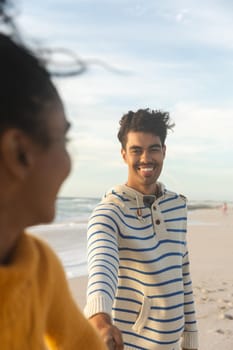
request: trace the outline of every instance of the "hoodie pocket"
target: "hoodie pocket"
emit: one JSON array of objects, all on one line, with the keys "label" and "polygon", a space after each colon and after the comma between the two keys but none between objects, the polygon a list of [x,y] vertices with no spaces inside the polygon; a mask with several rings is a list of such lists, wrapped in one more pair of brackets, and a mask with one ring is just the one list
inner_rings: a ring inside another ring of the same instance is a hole
[{"label": "hoodie pocket", "polygon": [[151,305],[151,301],[148,297],[144,296],[143,299],[142,305],[137,319],[132,328],[132,329],[138,333],[142,332],[141,331],[144,327],[148,319],[150,313]]}]

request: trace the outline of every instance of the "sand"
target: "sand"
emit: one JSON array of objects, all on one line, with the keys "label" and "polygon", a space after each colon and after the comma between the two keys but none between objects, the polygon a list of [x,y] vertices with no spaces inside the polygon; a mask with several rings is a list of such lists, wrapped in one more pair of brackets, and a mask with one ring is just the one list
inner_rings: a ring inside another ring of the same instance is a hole
[{"label": "sand", "polygon": [[[223,214],[220,209],[211,209],[195,210],[190,213],[190,217],[196,224],[188,226],[188,242],[190,254],[192,276],[196,305],[200,344],[199,350],[233,350],[233,248],[233,209],[230,208],[227,214]],[[86,275],[69,280],[70,286],[75,299],[82,310],[85,304],[87,279]]]}]

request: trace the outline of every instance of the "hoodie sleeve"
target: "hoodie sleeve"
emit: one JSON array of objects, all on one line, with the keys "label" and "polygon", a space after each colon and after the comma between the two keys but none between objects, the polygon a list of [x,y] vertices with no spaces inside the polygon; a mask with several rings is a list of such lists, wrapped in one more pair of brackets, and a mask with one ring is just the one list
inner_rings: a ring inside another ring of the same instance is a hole
[{"label": "hoodie sleeve", "polygon": [[88,318],[97,313],[103,312],[111,315],[113,301],[115,296],[118,280],[119,255],[118,252],[118,225],[114,217],[114,212],[113,208],[107,208],[104,206],[100,206],[96,208],[89,221],[88,227],[87,238],[88,242],[87,246],[88,260],[88,272],[89,276],[88,280],[87,297],[87,303],[84,310],[85,314]]},{"label": "hoodie sleeve", "polygon": [[198,349],[198,335],[196,318],[195,311],[194,298],[193,294],[192,283],[190,275],[190,267],[188,250],[186,243],[185,251],[183,259],[183,272],[184,294],[184,308],[185,324],[184,331],[182,339],[182,348],[189,349]]}]

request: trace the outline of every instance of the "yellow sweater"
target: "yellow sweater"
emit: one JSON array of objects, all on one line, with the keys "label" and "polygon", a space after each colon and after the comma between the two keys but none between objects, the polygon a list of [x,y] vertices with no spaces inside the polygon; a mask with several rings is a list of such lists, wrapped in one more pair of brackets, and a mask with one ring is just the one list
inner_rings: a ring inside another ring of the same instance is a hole
[{"label": "yellow sweater", "polygon": [[44,349],[69,350],[106,350],[99,337],[88,322],[77,308],[74,301],[71,296],[63,269],[58,259],[51,249],[44,243],[34,237],[24,233],[21,236],[10,258],[8,265],[0,266],[0,348],[6,350],[40,350]]}]

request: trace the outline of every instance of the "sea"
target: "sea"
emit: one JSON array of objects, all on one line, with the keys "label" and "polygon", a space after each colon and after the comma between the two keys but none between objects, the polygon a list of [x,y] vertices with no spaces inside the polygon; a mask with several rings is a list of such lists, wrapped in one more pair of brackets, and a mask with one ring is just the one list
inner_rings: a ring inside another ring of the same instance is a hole
[{"label": "sea", "polygon": [[[39,225],[28,228],[29,232],[43,239],[52,247],[59,257],[62,263],[68,278],[73,278],[79,276],[87,275],[87,260],[86,237],[88,219],[96,205],[100,200],[100,198],[65,197],[59,197],[56,202],[56,215],[54,221],[47,225]],[[196,209],[215,208],[220,207],[223,202],[209,201],[190,201],[188,205],[189,213],[189,225],[199,225],[206,224],[192,220],[192,211]]]}]

